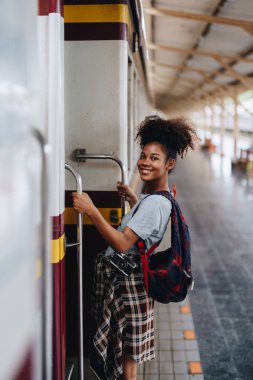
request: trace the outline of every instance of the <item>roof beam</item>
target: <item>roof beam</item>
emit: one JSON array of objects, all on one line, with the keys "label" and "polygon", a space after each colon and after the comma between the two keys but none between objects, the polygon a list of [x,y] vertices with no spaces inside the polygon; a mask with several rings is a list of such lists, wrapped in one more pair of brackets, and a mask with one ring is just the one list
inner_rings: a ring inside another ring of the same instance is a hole
[{"label": "roof beam", "polygon": [[[195,50],[199,50],[199,48],[201,41],[202,38],[206,38],[206,36],[210,33],[211,23],[206,23],[200,35],[197,39],[193,46],[191,46],[191,49]],[[223,7],[229,0],[219,0],[215,7],[212,11],[211,16],[219,16],[219,13],[220,11]],[[183,67],[187,66],[188,61],[194,56],[191,54],[186,54],[186,56],[183,64],[182,65]],[[246,54],[242,53],[241,56],[246,56],[249,54]],[[153,2],[149,5],[153,7],[154,6]],[[176,80],[174,84],[175,86],[176,82]],[[173,91],[173,87],[172,85],[172,89]],[[154,19],[154,17],[151,18]],[[222,69],[223,71],[225,70],[223,69]]]},{"label": "roof beam", "polygon": [[230,72],[230,75],[241,82],[247,88],[251,90],[253,90],[253,82],[245,75],[241,74],[237,71],[233,69],[230,65],[226,63],[221,59],[216,58],[217,62],[225,69],[226,69],[229,74]]},{"label": "roof beam", "polygon": [[215,59],[223,59],[231,61],[240,61],[249,63],[253,63],[253,58],[241,57],[243,56],[237,55],[226,55],[213,52],[210,52],[188,48],[181,48],[173,46],[157,44],[148,44],[148,49],[153,50],[160,50],[171,51],[193,55],[207,57]]},{"label": "roof beam", "polygon": [[249,21],[237,19],[227,18],[217,16],[213,16],[201,14],[192,13],[188,12],[171,10],[172,9],[166,9],[158,8],[152,7],[154,8],[145,8],[144,11],[148,14],[155,16],[168,16],[172,17],[183,18],[191,20],[208,22],[209,23],[215,23],[224,25],[240,27],[250,34],[253,35],[253,23]]},{"label": "roof beam", "polygon": [[[236,56],[232,56],[222,55],[214,53],[210,53],[191,49],[187,49],[168,46],[156,44],[151,44],[147,47],[156,50],[160,49],[165,50],[170,50],[175,51],[181,53],[185,53],[194,55],[198,55],[207,56],[213,59],[221,65],[223,69],[225,69],[229,74],[233,78],[240,81],[245,87],[252,90],[253,88],[253,82],[245,75],[241,74],[230,66],[228,63],[224,62],[224,58],[231,61],[237,61],[240,57],[242,61],[247,60],[248,63],[253,63],[253,59],[244,57]],[[205,74],[209,73],[197,68],[198,73],[205,77],[204,82],[203,80],[202,85],[208,81]],[[179,69],[186,71],[186,66],[182,67],[178,66]]]},{"label": "roof beam", "polygon": [[[195,87],[192,88],[186,95],[186,97],[193,97],[206,96],[211,92],[204,89],[203,88],[203,87],[206,83],[207,85],[210,84],[214,86],[215,86],[215,91],[218,89],[224,89],[227,93],[227,95],[230,91],[229,86],[229,84],[223,84],[219,83],[212,78],[210,77],[206,77],[203,81],[199,82],[199,84]],[[212,91],[211,91],[212,94],[214,92]]]},{"label": "roof beam", "polygon": [[[224,72],[212,71],[205,70],[201,68],[192,67],[190,66],[186,66],[171,64],[167,64],[153,61],[149,61],[149,65],[154,67],[156,66],[161,67],[170,68],[183,71],[190,72],[195,72],[202,76],[201,77],[205,79],[207,76],[208,75],[221,76],[230,77],[231,79],[232,75]],[[198,82],[201,83],[203,82]]]},{"label": "roof beam", "polygon": [[[149,65],[154,66],[164,67],[176,69],[178,70],[179,69],[183,71],[196,72],[202,76],[206,74],[212,75],[213,73],[213,71],[204,70],[200,68],[192,67],[186,67],[178,65],[171,64],[167,64],[155,62],[153,61],[149,61]],[[232,76],[230,75],[229,75],[230,77]]]},{"label": "roof beam", "polygon": [[[215,86],[215,91],[217,90],[221,91],[226,92],[226,94],[230,93],[230,88],[228,86],[224,85],[221,84],[216,82],[214,79],[210,78],[206,78],[206,84],[210,84],[214,86]],[[201,95],[205,97],[205,96],[209,96],[209,93],[201,93],[203,94],[199,94]]]},{"label": "roof beam", "polygon": [[189,78],[183,77],[179,75],[162,75],[160,74],[156,75],[155,73],[151,73],[149,77],[152,79],[164,80],[169,79],[167,80],[173,79],[177,79],[178,81],[182,81],[190,83],[197,84],[201,82],[197,80]]},{"label": "roof beam", "polygon": [[[212,98],[220,94],[224,97],[233,97],[234,92],[232,88],[230,88],[226,85],[223,85],[219,84],[212,79],[208,77],[207,82],[212,84],[216,87],[215,91],[213,91],[210,93],[202,93],[198,94],[194,92],[188,96],[183,99],[182,104],[183,104],[186,99],[190,98],[194,100],[196,99],[205,98],[214,99]],[[253,116],[253,112],[243,105],[243,104],[238,98],[238,102],[241,107],[249,114]]]}]

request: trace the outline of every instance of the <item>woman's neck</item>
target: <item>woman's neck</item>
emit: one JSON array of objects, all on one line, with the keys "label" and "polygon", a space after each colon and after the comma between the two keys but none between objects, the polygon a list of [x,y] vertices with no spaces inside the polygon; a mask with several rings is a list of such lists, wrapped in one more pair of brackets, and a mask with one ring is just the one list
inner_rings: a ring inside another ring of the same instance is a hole
[{"label": "woman's neck", "polygon": [[159,185],[157,185],[150,183],[146,183],[144,187],[144,193],[147,194],[151,194],[155,192],[162,191],[169,191],[169,188],[168,183]]}]

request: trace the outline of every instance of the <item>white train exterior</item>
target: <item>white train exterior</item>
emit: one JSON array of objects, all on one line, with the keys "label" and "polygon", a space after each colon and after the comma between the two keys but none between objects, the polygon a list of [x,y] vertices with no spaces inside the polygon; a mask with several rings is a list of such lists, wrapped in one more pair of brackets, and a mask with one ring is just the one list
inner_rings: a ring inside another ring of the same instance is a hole
[{"label": "white train exterior", "polygon": [[[50,379],[59,380],[78,372],[80,347],[78,323],[78,282],[77,247],[65,249],[65,236],[68,242],[76,240],[76,216],[72,208],[71,192],[77,190],[73,175],[64,169],[67,162],[82,179],[84,190],[90,192],[104,217],[115,227],[120,221],[121,204],[116,191],[116,181],[122,179],[122,167],[125,180],[136,185],[134,174],[138,149],[134,141],[135,126],[151,111],[152,107],[147,91],[145,76],[145,41],[141,27],[141,11],[139,2],[68,0],[63,4],[60,0],[40,0],[37,5],[33,0],[9,1],[3,0],[0,20],[0,40],[3,47],[1,57],[0,92],[1,100],[0,109],[1,203],[3,215],[0,231],[1,240],[0,263],[1,278],[0,285],[0,351],[2,366],[1,378],[8,380]],[[99,237],[90,221],[84,217],[83,243],[83,260],[84,354],[88,352],[92,327],[86,313],[89,308],[90,284],[93,257],[105,244]],[[110,159],[88,159],[83,163],[76,159],[76,149],[85,149],[86,154],[117,157],[122,166]]]}]

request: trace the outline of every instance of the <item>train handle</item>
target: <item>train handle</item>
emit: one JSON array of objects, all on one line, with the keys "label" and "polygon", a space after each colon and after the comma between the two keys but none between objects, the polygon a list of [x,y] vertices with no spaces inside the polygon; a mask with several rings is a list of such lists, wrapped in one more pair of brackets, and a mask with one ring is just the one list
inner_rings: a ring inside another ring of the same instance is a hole
[{"label": "train handle", "polygon": [[[77,246],[78,252],[78,318],[79,336],[78,340],[79,348],[79,380],[84,380],[84,372],[83,349],[83,307],[82,309],[83,301],[83,284],[82,265],[83,267],[82,258],[82,248],[83,244],[82,240],[83,240],[82,234],[83,222],[83,215],[78,212],[77,235],[77,242],[73,243],[65,244],[65,248],[71,247],[73,246]],[[76,182],[76,188],[78,193],[82,194],[82,180],[80,175],[74,171],[72,167],[69,164],[65,163],[65,169],[73,174],[75,178]]]},{"label": "train handle", "polygon": [[[125,168],[121,160],[117,157],[112,155],[94,154],[86,154],[85,149],[77,149],[75,153],[75,157],[78,163],[79,162],[85,162],[86,159],[93,159],[108,160],[112,160],[116,162],[120,168],[121,172],[121,182],[125,184],[125,179],[126,177],[125,172]],[[123,198],[121,198],[121,208],[122,218],[124,217],[125,213],[125,202]]]},{"label": "train handle", "polygon": [[42,329],[42,378],[50,380],[52,379],[52,346],[51,342],[52,332],[52,316],[52,302],[51,291],[52,287],[51,272],[51,268],[50,261],[51,263],[50,250],[50,233],[48,197],[48,190],[49,186],[48,179],[48,172],[49,164],[48,159],[50,150],[50,146],[46,141],[40,131],[33,126],[31,129],[31,134],[39,144],[41,149],[42,161],[41,184],[41,236],[42,234],[41,243],[42,275]]}]

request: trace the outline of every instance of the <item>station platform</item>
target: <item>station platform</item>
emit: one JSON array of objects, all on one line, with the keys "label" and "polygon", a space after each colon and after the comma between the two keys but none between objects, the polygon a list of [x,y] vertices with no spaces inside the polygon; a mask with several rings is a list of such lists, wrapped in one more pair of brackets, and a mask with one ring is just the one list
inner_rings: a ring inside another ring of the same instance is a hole
[{"label": "station platform", "polygon": [[192,241],[192,267],[195,278],[195,290],[189,293],[190,303],[199,348],[201,363],[205,380],[253,380],[253,304],[252,300],[253,278],[253,178],[236,171],[231,172],[231,160],[226,156],[222,157],[217,153],[208,154],[201,151],[192,152],[183,160],[178,160],[175,172],[171,177],[171,181],[176,183],[178,191],[177,197],[190,228]]},{"label": "station platform", "polygon": [[156,359],[138,366],[138,380],[204,380],[200,358],[198,344],[196,337],[194,324],[188,298],[182,302],[166,305],[155,303],[155,335]]},{"label": "station platform", "polygon": [[[155,304],[156,359],[138,367],[138,380],[253,380],[253,304],[252,300],[253,274],[253,178],[231,172],[231,160],[216,153],[209,154],[201,151],[191,152],[182,161],[179,157],[175,170],[170,176],[170,188],[175,183],[177,187],[177,198],[190,229],[192,242],[192,267],[195,278],[195,287],[184,302],[177,304]],[[86,380],[95,380],[94,375],[90,375]]]},{"label": "station platform", "polygon": [[[138,364],[138,380],[204,380],[200,358],[199,350],[195,330],[194,324],[188,297],[183,302],[165,305],[156,303],[154,311],[155,315],[154,323],[155,325],[155,338],[156,356],[154,360],[143,364]],[[88,361],[86,361],[86,373],[85,380],[94,380],[98,378],[88,368]]]}]

